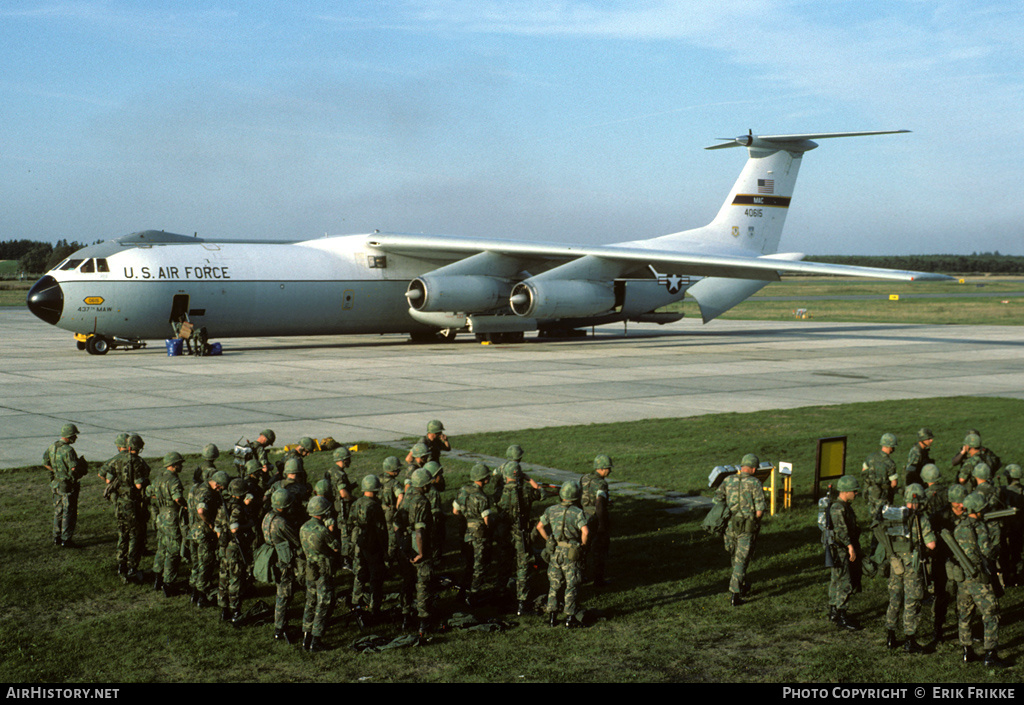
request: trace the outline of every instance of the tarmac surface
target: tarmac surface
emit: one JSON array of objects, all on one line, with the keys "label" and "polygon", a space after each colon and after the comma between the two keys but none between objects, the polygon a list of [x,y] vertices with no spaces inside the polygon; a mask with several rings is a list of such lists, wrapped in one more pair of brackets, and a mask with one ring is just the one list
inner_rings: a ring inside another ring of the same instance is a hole
[{"label": "tarmac surface", "polygon": [[441,418],[457,449],[459,434],[554,426],[779,409],[823,404],[960,395],[1024,398],[1024,327],[876,324],[830,324],[813,321],[755,322],[685,320],[668,326],[638,325],[597,327],[595,337],[550,341],[531,338],[519,345],[481,345],[467,335],[452,343],[410,344],[404,336],[342,336],[220,340],[225,353],[217,358],[168,357],[162,341],[151,341],[148,349],[91,356],[77,349],[70,333],[45,325],[24,309],[0,309],[0,468],[36,465],[64,422],[73,421],[81,431],[75,450],[90,460],[103,460],[114,454],[114,437],[121,431],[139,432],[146,441],[146,455],[198,451],[210,441],[227,450],[240,438],[255,438],[263,427],[274,428],[280,446],[304,435],[334,438],[342,442],[390,442],[424,433],[427,420]]}]

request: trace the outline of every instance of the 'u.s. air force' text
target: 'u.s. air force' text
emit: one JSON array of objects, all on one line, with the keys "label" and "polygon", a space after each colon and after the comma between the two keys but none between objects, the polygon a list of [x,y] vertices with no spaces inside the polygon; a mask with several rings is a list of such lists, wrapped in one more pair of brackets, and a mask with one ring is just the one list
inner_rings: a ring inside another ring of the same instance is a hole
[{"label": "'u.s. air force' text", "polygon": [[186,266],[182,267],[172,266],[153,268],[144,265],[137,273],[133,267],[124,267],[125,279],[202,280],[223,280],[230,279],[229,266]]}]

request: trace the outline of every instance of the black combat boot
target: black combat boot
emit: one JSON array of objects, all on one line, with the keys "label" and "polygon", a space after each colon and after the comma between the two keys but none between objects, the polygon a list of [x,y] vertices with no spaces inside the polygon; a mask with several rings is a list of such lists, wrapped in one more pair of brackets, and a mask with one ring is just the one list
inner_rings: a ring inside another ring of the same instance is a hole
[{"label": "black combat boot", "polygon": [[838,611],[835,605],[829,605],[829,621],[836,624],[838,617]]},{"label": "black combat boot", "polygon": [[731,593],[731,605],[734,607],[739,606],[743,604],[743,600],[740,593]]},{"label": "black combat boot", "polygon": [[566,619],[564,624],[567,629],[575,629],[580,628],[583,626],[580,621],[576,619],[574,615],[567,615]]},{"label": "black combat boot", "polygon": [[285,625],[284,627],[275,630],[273,637],[274,640],[280,641],[286,644],[292,644],[288,635],[287,626]]},{"label": "black combat boot", "polygon": [[986,667],[999,668],[1006,668],[1010,666],[1010,663],[999,658],[995,649],[986,652],[984,658],[984,664]]},{"label": "black combat boot", "polygon": [[313,636],[311,632],[304,632],[301,646],[305,650],[309,650],[313,639]]},{"label": "black combat boot", "polygon": [[886,645],[888,649],[893,650],[897,649],[900,645],[894,630],[890,629],[886,631],[887,633]]},{"label": "black combat boot", "polygon": [[979,660],[977,655],[975,653],[972,646],[962,646],[962,661],[965,663],[975,662]]},{"label": "black combat boot", "polygon": [[231,611],[229,607],[224,606],[221,611],[221,621],[226,622],[231,621]]},{"label": "black combat boot", "polygon": [[849,616],[846,610],[838,610],[838,614],[836,623],[837,627],[850,631],[859,631],[862,627],[855,619]]},{"label": "black combat boot", "polygon": [[908,636],[903,646],[904,652],[910,654],[920,654],[925,652],[924,648],[918,643],[914,636]]},{"label": "black combat boot", "polygon": [[548,624],[552,627],[556,627],[558,623],[557,615],[553,612],[548,614]]},{"label": "black combat boot", "polygon": [[163,587],[163,579],[161,574],[157,573],[154,577],[153,586],[154,591],[161,591]]},{"label": "black combat boot", "polygon": [[517,615],[522,616],[530,612],[526,601],[520,600],[517,603]]},{"label": "black combat boot", "polygon": [[313,653],[325,651],[326,649],[319,637],[312,636],[306,650]]}]

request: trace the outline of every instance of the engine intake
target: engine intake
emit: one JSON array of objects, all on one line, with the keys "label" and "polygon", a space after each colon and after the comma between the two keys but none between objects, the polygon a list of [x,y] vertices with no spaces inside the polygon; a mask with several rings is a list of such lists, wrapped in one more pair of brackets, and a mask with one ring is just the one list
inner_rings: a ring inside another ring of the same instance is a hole
[{"label": "engine intake", "polygon": [[405,294],[412,309],[423,312],[453,312],[470,313],[491,311],[503,307],[512,288],[511,283],[499,278],[479,275],[460,275],[438,276],[424,275],[411,281]]},{"label": "engine intake", "polygon": [[530,279],[516,285],[512,290],[509,302],[514,313],[519,316],[540,319],[552,319],[586,317],[606,313],[615,307],[616,299],[612,284],[583,280],[545,279]]}]

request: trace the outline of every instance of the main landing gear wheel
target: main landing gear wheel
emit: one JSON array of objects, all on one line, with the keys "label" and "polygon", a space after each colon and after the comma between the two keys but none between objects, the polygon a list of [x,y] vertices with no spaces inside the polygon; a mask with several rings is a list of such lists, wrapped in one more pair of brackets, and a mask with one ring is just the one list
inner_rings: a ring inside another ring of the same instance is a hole
[{"label": "main landing gear wheel", "polygon": [[89,354],[96,355],[104,355],[110,350],[110,343],[103,336],[91,336],[86,343],[86,350]]}]

